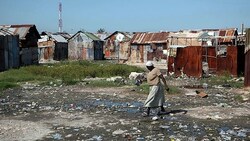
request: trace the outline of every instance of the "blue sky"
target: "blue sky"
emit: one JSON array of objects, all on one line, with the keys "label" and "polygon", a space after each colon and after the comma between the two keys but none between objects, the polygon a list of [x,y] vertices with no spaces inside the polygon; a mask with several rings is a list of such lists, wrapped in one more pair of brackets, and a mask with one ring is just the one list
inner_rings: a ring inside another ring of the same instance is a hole
[{"label": "blue sky", "polygon": [[0,0],[0,25],[13,24],[35,24],[39,32],[45,31],[58,32],[58,5],[59,1],[62,1],[62,10],[63,30],[70,33],[75,33],[80,30],[83,29],[90,32],[96,32],[98,29],[103,28],[108,32],[121,31],[127,31],[131,32],[138,31],[150,31],[155,32],[163,30],[166,31],[176,31],[184,29],[224,28],[240,28],[242,23],[244,23],[245,27],[250,27],[250,0],[4,0]]}]

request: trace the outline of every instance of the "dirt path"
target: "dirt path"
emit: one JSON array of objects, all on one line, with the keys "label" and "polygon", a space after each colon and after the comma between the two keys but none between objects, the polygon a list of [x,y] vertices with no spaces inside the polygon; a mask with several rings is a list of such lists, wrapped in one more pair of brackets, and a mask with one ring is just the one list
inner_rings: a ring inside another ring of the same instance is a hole
[{"label": "dirt path", "polygon": [[236,98],[240,94],[247,94],[249,91],[241,90],[217,89],[210,89],[206,91],[208,98],[201,98],[197,96],[187,95],[188,92],[193,92],[193,89],[183,89],[183,94],[173,95],[166,95],[167,101],[165,106],[170,112],[164,115],[156,116],[157,109],[153,110],[150,117],[144,117],[141,115],[144,110],[143,103],[147,95],[139,94],[135,93],[131,87],[117,88],[92,88],[80,85],[55,87],[34,85],[28,83],[19,88],[6,90],[0,100],[0,137],[2,141],[17,140],[21,140],[25,141],[30,140],[99,140],[171,140],[169,139],[181,140],[250,140],[250,106],[249,102],[239,103]]}]

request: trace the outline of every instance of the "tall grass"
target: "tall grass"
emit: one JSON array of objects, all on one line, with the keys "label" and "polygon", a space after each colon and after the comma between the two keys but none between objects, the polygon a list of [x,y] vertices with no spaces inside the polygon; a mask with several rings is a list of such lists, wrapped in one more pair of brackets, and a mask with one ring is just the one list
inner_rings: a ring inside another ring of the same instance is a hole
[{"label": "tall grass", "polygon": [[[22,67],[19,69],[13,69],[0,73],[0,82],[17,84],[19,82],[36,81],[40,81],[44,82],[48,81],[62,80],[63,83],[68,84],[74,84],[78,82],[87,77],[102,77],[106,78],[108,77],[117,76],[128,77],[131,72],[134,71],[139,72],[143,72],[143,69],[134,66],[130,66],[123,64],[116,64],[110,63],[106,61],[100,61],[96,62],[92,61],[77,61],[75,62],[63,62],[55,64],[44,65],[32,66]],[[0,90],[5,88],[5,86],[0,86]]]}]

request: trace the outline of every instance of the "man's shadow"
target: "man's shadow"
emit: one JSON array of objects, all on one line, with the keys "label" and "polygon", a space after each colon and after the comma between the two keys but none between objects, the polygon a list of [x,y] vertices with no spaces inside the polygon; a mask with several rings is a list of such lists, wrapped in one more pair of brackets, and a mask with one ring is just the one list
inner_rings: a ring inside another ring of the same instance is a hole
[{"label": "man's shadow", "polygon": [[185,114],[187,113],[187,110],[177,109],[179,110],[172,110],[164,112],[159,112],[158,115],[163,115],[176,114],[180,113]]}]

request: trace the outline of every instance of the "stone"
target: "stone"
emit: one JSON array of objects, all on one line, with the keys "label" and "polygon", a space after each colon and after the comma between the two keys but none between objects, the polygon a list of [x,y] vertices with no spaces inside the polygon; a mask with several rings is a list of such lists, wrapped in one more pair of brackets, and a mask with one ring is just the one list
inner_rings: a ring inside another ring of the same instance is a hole
[{"label": "stone", "polygon": [[123,130],[119,129],[117,130],[116,130],[111,134],[114,135],[119,135],[123,134],[127,132],[127,130]]}]

